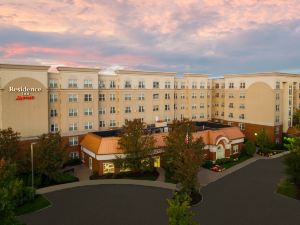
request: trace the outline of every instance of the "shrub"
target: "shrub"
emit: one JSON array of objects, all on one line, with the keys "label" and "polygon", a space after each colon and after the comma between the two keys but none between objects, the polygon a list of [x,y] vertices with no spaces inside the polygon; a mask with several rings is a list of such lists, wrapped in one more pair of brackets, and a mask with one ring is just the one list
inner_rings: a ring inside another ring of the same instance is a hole
[{"label": "shrub", "polygon": [[255,142],[253,142],[250,140],[248,140],[245,144],[244,149],[245,153],[250,156],[253,156],[256,151],[256,147],[254,143]]},{"label": "shrub", "polygon": [[226,163],[234,161],[233,160],[233,158],[221,158],[223,159],[218,159],[216,160],[216,164],[221,165]]},{"label": "shrub", "polygon": [[71,159],[64,163],[63,168],[69,166],[73,166],[82,164],[82,162],[80,158],[74,158],[76,159]]},{"label": "shrub", "polygon": [[207,160],[203,163],[202,167],[206,168],[207,169],[211,169],[213,165],[213,162],[211,160]]},{"label": "shrub", "polygon": [[61,184],[75,182],[80,180],[76,177],[70,174],[66,173],[64,173],[66,174],[62,173],[58,175],[57,175],[54,181],[57,184]]}]

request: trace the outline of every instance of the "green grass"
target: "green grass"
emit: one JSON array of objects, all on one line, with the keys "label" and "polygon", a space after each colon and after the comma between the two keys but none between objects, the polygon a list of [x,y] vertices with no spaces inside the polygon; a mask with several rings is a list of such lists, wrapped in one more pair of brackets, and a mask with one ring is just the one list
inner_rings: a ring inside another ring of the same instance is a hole
[{"label": "green grass", "polygon": [[29,213],[34,212],[47,207],[51,205],[51,204],[45,197],[41,195],[37,195],[34,200],[34,201],[26,203],[23,205],[16,208],[15,212],[17,216],[18,216]]},{"label": "green grass", "polygon": [[279,183],[277,185],[277,193],[279,193],[286,196],[297,199],[297,189],[296,185],[290,182],[286,179],[281,179]]},{"label": "green grass", "polygon": [[227,169],[240,163],[249,159],[250,158],[252,157],[250,156],[246,155],[242,155],[237,158],[240,160],[227,162],[223,164],[221,165],[226,169]]},{"label": "green grass", "polygon": [[165,169],[165,182],[170,183],[177,184],[177,182],[172,178],[172,174],[168,171],[170,170]]}]

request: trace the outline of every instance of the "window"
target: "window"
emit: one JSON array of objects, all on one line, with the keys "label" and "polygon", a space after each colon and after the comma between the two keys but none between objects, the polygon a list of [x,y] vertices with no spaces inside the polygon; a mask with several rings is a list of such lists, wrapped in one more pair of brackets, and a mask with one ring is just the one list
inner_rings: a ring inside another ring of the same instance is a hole
[{"label": "window", "polygon": [[219,87],[219,83],[216,83],[215,86],[216,89],[220,88]]},{"label": "window", "polygon": [[77,131],[78,129],[77,123],[73,123],[69,124],[69,131]]},{"label": "window", "polygon": [[79,157],[79,153],[77,152],[70,152],[69,154],[69,158],[72,159],[78,159]]},{"label": "window", "polygon": [[221,83],[221,88],[224,89],[225,87],[225,83]]},{"label": "window", "polygon": [[229,98],[234,98],[234,94],[233,93],[229,93],[229,97],[228,95]]},{"label": "window", "polygon": [[69,79],[68,82],[68,87],[71,88],[77,88],[77,80],[75,79]]},{"label": "window", "polygon": [[275,105],[275,111],[279,112],[278,111],[280,110],[279,105]]},{"label": "window", "polygon": [[154,105],[153,107],[153,111],[159,111],[159,105]]},{"label": "window", "polygon": [[221,112],[221,116],[224,116],[224,112]]},{"label": "window", "polygon": [[236,154],[239,153],[239,146],[237,145],[233,145],[232,148],[232,154]]},{"label": "window", "polygon": [[108,126],[112,127],[116,127],[116,121],[114,120],[110,120],[110,125]]},{"label": "window", "polygon": [[100,109],[99,107],[99,113],[100,115],[104,115],[105,113],[105,108],[101,107]]},{"label": "window", "polygon": [[234,83],[232,82],[229,83],[229,88],[234,88]]},{"label": "window", "polygon": [[145,88],[145,82],[143,81],[139,81],[139,83],[138,88],[143,89]]},{"label": "window", "polygon": [[84,88],[92,88],[92,80],[84,80]]},{"label": "window", "polygon": [[131,111],[132,111],[130,106],[126,106],[128,107],[125,107],[125,113],[131,113]]},{"label": "window", "polygon": [[93,127],[93,122],[85,122],[84,127],[85,130],[91,130]]},{"label": "window", "polygon": [[50,132],[53,133],[58,132],[58,124],[54,123],[51,123],[50,126]]},{"label": "window", "polygon": [[203,98],[201,99],[205,98],[205,95],[202,91],[200,94],[200,98]]},{"label": "window", "polygon": [[184,93],[181,93],[181,99],[185,99],[185,97]]},{"label": "window", "polygon": [[103,163],[103,174],[112,173],[114,173],[114,164],[110,162],[106,162],[108,163]]},{"label": "window", "polygon": [[174,99],[177,99],[178,96],[177,93],[174,93]]},{"label": "window", "polygon": [[219,97],[219,93],[216,93],[215,96],[217,99]]},{"label": "window", "polygon": [[125,94],[124,96],[124,100],[128,100],[127,101],[132,99],[132,98],[131,94]]},{"label": "window", "polygon": [[69,144],[70,146],[74,146],[78,145],[78,136],[73,136],[75,137],[69,137]]},{"label": "window", "polygon": [[200,103],[200,107],[202,110],[205,106],[204,105],[204,103]]},{"label": "window", "polygon": [[[178,82],[175,82],[174,84],[174,88],[177,89],[178,87]],[[300,85],[299,84],[299,86],[300,86]]]},{"label": "window", "polygon": [[99,94],[99,101],[105,101],[105,94]]},{"label": "window", "polygon": [[[280,94],[278,93],[276,93],[276,95],[275,99],[278,100],[280,99]],[[300,98],[300,93],[299,96]]]},{"label": "window", "polygon": [[170,99],[170,94],[169,93],[165,93],[165,99]]},{"label": "window", "polygon": [[165,116],[165,122],[170,122],[171,121],[169,116]]},{"label": "window", "polygon": [[278,81],[276,81],[275,89],[276,87],[276,89],[280,89],[280,82]]},{"label": "window", "polygon": [[233,103],[229,103],[229,108],[233,108]]},{"label": "window", "polygon": [[138,100],[145,100],[145,97],[144,93],[140,93],[138,97]]},{"label": "window", "polygon": [[199,117],[199,118],[203,119],[201,118],[205,118],[205,114],[201,113]]},{"label": "window", "polygon": [[116,99],[116,98],[115,94],[110,94],[110,101],[115,101]]},{"label": "window", "polygon": [[144,108],[144,106],[139,106],[139,109],[138,110],[140,113],[145,111]]},{"label": "window", "polygon": [[194,114],[192,114],[192,119],[196,119],[196,115]]},{"label": "window", "polygon": [[153,99],[159,99],[159,94],[153,94]]},{"label": "window", "polygon": [[215,116],[218,116],[219,114],[219,112],[217,110],[215,113]]},{"label": "window", "polygon": [[[205,82],[200,82],[200,89],[204,89],[205,87]],[[209,84],[208,83],[208,85],[209,85]],[[208,86],[208,88],[209,88],[209,87]]]},{"label": "window", "polygon": [[240,84],[240,88],[243,89],[245,88],[245,82],[241,82]]},{"label": "window", "polygon": [[78,95],[76,94],[68,94],[68,101],[71,102],[77,102],[78,100]]},{"label": "window", "polygon": [[239,123],[239,127],[241,130],[245,130],[245,124],[243,123]]},{"label": "window", "polygon": [[99,127],[101,128],[105,127],[105,121],[101,120],[99,122]]},{"label": "window", "polygon": [[192,99],[196,99],[196,93],[193,92],[192,95]]},{"label": "window", "polygon": [[274,134],[275,132],[275,135],[278,135],[280,130],[280,128],[281,127],[277,126],[275,128]]},{"label": "window", "polygon": [[52,103],[57,102],[58,98],[58,95],[56,94],[51,93],[49,96],[49,102]]},{"label": "window", "polygon": [[105,81],[103,80],[99,80],[98,85],[99,88],[105,88]]},{"label": "window", "polygon": [[239,117],[241,119],[245,119],[245,118],[244,114],[240,114]]},{"label": "window", "polygon": [[171,82],[170,81],[166,81],[165,84],[165,89],[170,89],[171,87]]},{"label": "window", "polygon": [[241,109],[245,109],[245,104],[240,104],[239,108]]},{"label": "window", "polygon": [[275,122],[278,123],[279,123],[280,119],[280,117],[281,116],[277,115],[275,117]]},{"label": "window", "polygon": [[110,88],[112,89],[116,88],[116,85],[114,80],[110,80]]},{"label": "window", "polygon": [[245,93],[240,93],[240,97],[241,99],[245,99]]},{"label": "window", "polygon": [[182,109],[180,110],[184,110],[185,108],[184,104],[182,104],[180,108]]},{"label": "window", "polygon": [[55,109],[50,109],[50,117],[56,117],[57,115],[57,110]]},{"label": "window", "polygon": [[195,110],[196,109],[196,105],[195,102],[192,106],[192,110]]},{"label": "window", "polygon": [[91,108],[85,108],[84,110],[84,114],[85,116],[89,116],[93,114],[93,109]]},{"label": "window", "polygon": [[228,117],[231,118],[233,118],[233,113],[229,113]]},{"label": "window", "polygon": [[116,108],[114,107],[110,107],[110,114],[115,114],[116,112]]},{"label": "window", "polygon": [[84,100],[85,102],[89,102],[92,101],[92,95],[90,94],[84,94]]},{"label": "window", "polygon": [[57,88],[58,87],[57,82],[57,80],[51,79],[49,81],[48,87],[49,85],[49,88]]},{"label": "window", "polygon": [[124,86],[124,88],[131,88],[131,81],[127,80],[126,79]]},{"label": "window", "polygon": [[181,89],[184,89],[185,87],[185,82],[181,82]]},{"label": "window", "polygon": [[174,104],[174,110],[177,110],[177,104]]},{"label": "window", "polygon": [[170,106],[169,105],[165,105],[165,111],[169,111],[170,110]]},{"label": "window", "polygon": [[157,81],[153,81],[153,88],[159,88],[159,82]]},{"label": "window", "polygon": [[289,85],[289,95],[292,95],[292,85]]},{"label": "window", "polygon": [[78,115],[78,109],[72,108],[71,108],[69,110],[69,115],[70,117],[74,117]]},{"label": "window", "polygon": [[197,84],[194,80],[192,83],[192,89],[196,89],[197,88]]}]

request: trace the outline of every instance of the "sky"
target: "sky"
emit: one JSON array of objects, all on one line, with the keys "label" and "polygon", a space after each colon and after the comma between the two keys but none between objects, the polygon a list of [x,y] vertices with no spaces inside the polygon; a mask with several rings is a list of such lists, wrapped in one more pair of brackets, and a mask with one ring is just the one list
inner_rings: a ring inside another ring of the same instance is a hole
[{"label": "sky", "polygon": [[217,76],[228,74],[250,73],[268,71],[275,71],[295,73],[300,73],[300,0],[25,0],[0,0],[0,63],[9,63],[43,65],[56,65],[126,69],[175,72],[179,75],[185,73],[203,73]]}]

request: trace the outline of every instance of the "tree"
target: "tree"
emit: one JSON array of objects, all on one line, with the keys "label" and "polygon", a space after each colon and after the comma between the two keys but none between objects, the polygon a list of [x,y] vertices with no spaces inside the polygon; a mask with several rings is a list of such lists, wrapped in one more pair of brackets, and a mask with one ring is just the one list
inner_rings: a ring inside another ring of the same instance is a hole
[{"label": "tree", "polygon": [[257,134],[256,139],[256,143],[259,147],[260,151],[264,152],[268,150],[268,149],[272,143],[270,139],[265,130],[266,129],[261,129]]},{"label": "tree", "polygon": [[192,134],[195,129],[191,121],[187,120],[182,121],[174,121],[171,127],[171,130],[165,141],[166,143],[165,153],[164,160],[166,169],[168,169],[173,176],[174,179],[182,186],[182,190],[190,194],[199,187],[197,176],[202,164],[203,160],[203,150],[204,144],[202,138],[196,138],[194,139]]},{"label": "tree", "polygon": [[16,153],[17,153],[19,147],[20,133],[16,132],[13,131],[12,128],[8,128],[6,129],[0,130],[0,160],[2,159],[6,160],[10,160],[14,158]]},{"label": "tree", "polygon": [[167,199],[167,200],[169,207],[167,210],[167,212],[169,220],[169,225],[195,225],[198,223],[192,222],[193,213],[189,211],[190,205],[190,198],[188,194],[184,193],[178,194],[180,193],[175,193],[175,194],[172,199]]},{"label": "tree", "polygon": [[34,167],[37,174],[41,176],[46,176],[47,178],[55,180],[60,173],[60,169],[62,168],[65,158],[65,150],[67,146],[63,144],[62,139],[59,133],[49,133],[47,134],[43,134],[40,136],[38,138],[36,145],[34,145]]},{"label": "tree", "polygon": [[22,191],[23,187],[22,181],[16,178],[16,168],[15,164],[7,162],[3,160],[0,160],[0,224],[11,225],[21,224],[16,220],[14,211],[16,206],[16,200],[17,196],[19,196]]},{"label": "tree", "polygon": [[154,143],[155,143],[154,139],[151,135],[146,132],[146,126],[140,119],[135,119],[131,121],[127,120],[125,124],[122,129],[122,133],[120,138],[118,142],[120,148],[124,153],[126,157],[120,157],[116,156],[117,158],[115,162],[119,168],[128,168],[134,172],[140,172],[154,168],[153,167],[153,160],[151,156],[153,153],[154,147]]},{"label": "tree", "polygon": [[294,112],[293,117],[293,127],[298,128],[296,129],[300,129],[300,109],[296,109]]},{"label": "tree", "polygon": [[246,140],[248,141],[245,143],[244,149],[246,154],[250,156],[253,156],[256,151],[256,148],[255,143],[250,140]]}]

